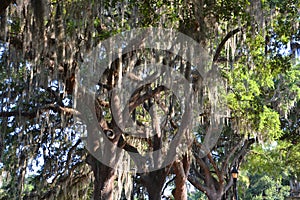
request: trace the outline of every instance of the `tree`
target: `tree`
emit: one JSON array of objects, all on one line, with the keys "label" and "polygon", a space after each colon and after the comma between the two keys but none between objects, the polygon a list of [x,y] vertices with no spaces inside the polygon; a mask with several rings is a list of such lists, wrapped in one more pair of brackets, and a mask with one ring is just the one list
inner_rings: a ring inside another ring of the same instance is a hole
[{"label": "tree", "polygon": [[[280,118],[290,111],[299,98],[298,69],[293,67],[291,59],[297,52],[299,2],[255,1],[232,0],[227,2],[207,1],[81,1],[32,0],[21,2],[4,1],[0,8],[1,20],[1,75],[1,98],[0,125],[3,131],[0,143],[3,164],[2,171],[7,174],[3,188],[7,189],[5,195],[15,199],[44,199],[57,198],[61,199],[92,198],[96,199],[145,198],[146,194],[151,199],[160,199],[167,177],[174,176],[174,187],[173,194],[175,199],[187,199],[186,180],[190,181],[195,187],[205,193],[209,199],[220,199],[230,195],[229,189],[232,184],[230,172],[233,165],[240,166],[254,141],[265,141],[283,137]],[[203,49],[192,52],[190,45],[173,40],[172,45],[183,44],[178,52],[157,47],[148,48],[144,46],[146,38],[163,38],[173,38],[172,31],[138,31],[132,40],[124,40],[127,35],[123,31],[143,27],[163,27],[182,32],[200,44]],[[212,58],[205,60],[205,75],[221,72],[220,84],[224,89],[221,94],[212,97],[212,85],[218,79],[207,80],[195,70],[199,67],[190,61],[195,58],[204,61],[197,51],[210,54]],[[218,141],[210,140],[209,149],[205,149],[203,144],[213,122],[212,114],[218,114],[218,120],[224,124]],[[195,102],[202,106],[202,111],[195,114],[200,123],[194,127],[184,122],[191,118],[191,99],[188,94],[196,95]],[[118,164],[114,159],[131,159],[136,168],[132,170],[129,166],[115,167],[99,161],[98,155],[112,155],[107,161]],[[153,158],[145,156],[150,152],[168,149],[168,141],[176,147],[185,144],[178,155],[173,147],[168,155],[169,162],[162,161],[163,153]],[[175,77],[181,77],[193,86],[182,89],[162,86]],[[153,164],[155,170],[142,171],[138,163],[145,159]],[[126,103],[118,92],[123,93],[120,88],[132,89]],[[125,126],[127,122],[134,124],[141,138],[134,137],[132,130]],[[224,98],[228,107],[223,113],[214,113],[214,109],[223,104]],[[120,38],[114,43],[119,45],[120,52],[110,55],[115,47],[110,39],[115,36]],[[84,64],[101,65],[102,73]],[[291,54],[281,53],[288,45],[292,47]],[[161,71],[151,68],[152,65],[165,66]],[[139,85],[133,81],[148,80],[147,84]],[[195,133],[195,139],[191,141],[189,135]],[[108,141],[104,146],[99,137]],[[124,106],[129,113],[122,113]],[[146,74],[149,79],[143,79]],[[133,84],[125,87],[126,83]]]},{"label": "tree", "polygon": [[[296,131],[297,127],[297,120],[291,120],[289,126],[286,122],[293,118],[297,116],[297,110],[298,102],[293,110],[287,116],[287,118],[282,118],[283,122],[282,123],[284,133],[280,139],[271,143],[266,143],[261,146],[254,146],[247,157],[247,161],[243,167],[243,169],[249,170],[254,174],[259,174],[258,178],[264,174],[266,179],[270,179],[276,183],[288,185],[290,186],[290,194],[281,194],[286,196],[294,196],[298,194],[297,184],[299,180],[299,171],[298,167],[299,161],[298,157],[299,147],[297,134],[292,131]],[[258,177],[254,177],[254,181]],[[258,183],[254,183],[258,185]]]}]

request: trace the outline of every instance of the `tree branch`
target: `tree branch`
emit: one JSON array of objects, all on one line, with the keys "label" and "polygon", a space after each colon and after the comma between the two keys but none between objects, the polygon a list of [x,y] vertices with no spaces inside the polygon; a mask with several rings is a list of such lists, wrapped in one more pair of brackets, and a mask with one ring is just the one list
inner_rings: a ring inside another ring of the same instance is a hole
[{"label": "tree branch", "polygon": [[232,163],[236,163],[236,161],[240,158],[245,156],[247,152],[247,151],[251,145],[255,142],[255,139],[253,138],[246,140],[244,145],[243,146],[241,150],[234,158]]},{"label": "tree branch", "polygon": [[10,117],[18,116],[30,118],[34,118],[37,116],[37,112],[40,110],[45,110],[52,109],[53,111],[60,112],[65,112],[69,114],[78,115],[80,115],[80,112],[75,109],[66,107],[64,107],[54,104],[49,104],[42,107],[35,109],[34,110],[29,112],[19,111],[14,111],[0,112],[0,116],[1,118]]},{"label": "tree branch", "polygon": [[[251,145],[255,142],[255,139],[253,138],[246,140],[240,151],[234,158],[232,162],[232,165],[240,158],[245,156],[247,152],[247,151]],[[231,186],[233,182],[233,180],[231,176],[230,180],[225,187],[225,191],[223,192],[226,192]],[[230,168],[232,167],[231,165]]]},{"label": "tree branch", "polygon": [[201,191],[204,192],[208,190],[208,188],[204,186],[200,183],[198,183],[200,182],[196,180],[193,176],[189,175],[188,177],[188,181],[195,187]]},{"label": "tree branch", "polygon": [[208,153],[207,156],[210,162],[215,170],[216,173],[219,180],[221,184],[224,182],[223,174],[222,171],[220,171],[218,167],[212,157],[211,153]]},{"label": "tree branch", "polygon": [[236,28],[238,29],[235,29],[227,33],[227,35],[226,35],[218,46],[218,47],[213,58],[213,62],[216,62],[218,59],[220,55],[221,51],[223,48],[226,42],[233,36],[240,31],[241,31],[241,28]]},{"label": "tree branch", "polygon": [[[199,156],[195,156],[196,163],[202,168],[203,171],[204,169],[205,178],[207,182],[209,181],[210,177],[209,178],[210,174],[209,167],[207,165],[203,160],[204,159],[197,157]],[[197,146],[201,144],[199,144],[196,142],[194,142],[194,147],[198,147]],[[196,151],[197,153],[197,149],[195,149]]]},{"label": "tree branch", "polygon": [[164,188],[162,190],[161,195],[163,195],[167,187],[168,187],[170,183],[174,182],[174,181],[176,177],[175,175],[172,179],[168,180],[168,182],[166,182]]},{"label": "tree branch", "polygon": [[234,154],[237,150],[242,144],[244,141],[245,140],[241,140],[240,142],[231,149],[225,160],[224,162],[223,160],[222,167],[222,173],[225,173],[227,167],[230,159]]},{"label": "tree branch", "polygon": [[140,96],[136,99],[134,99],[130,100],[129,107],[129,113],[130,113],[138,106],[144,102],[148,99],[152,98],[153,97],[157,94],[165,90],[166,88],[163,86],[159,86],[157,87],[153,90],[151,90],[151,91],[144,94],[145,95]]}]

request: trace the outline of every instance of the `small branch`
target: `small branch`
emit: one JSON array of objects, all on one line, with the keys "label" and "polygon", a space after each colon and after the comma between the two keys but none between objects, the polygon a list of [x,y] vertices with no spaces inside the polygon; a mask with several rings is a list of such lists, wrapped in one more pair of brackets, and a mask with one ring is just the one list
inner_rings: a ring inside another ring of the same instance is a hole
[{"label": "small branch", "polygon": [[189,173],[195,173],[195,176],[203,180],[206,178],[203,176],[204,175],[200,173],[199,170],[198,171],[194,163],[194,166],[192,163],[190,170],[191,172]]},{"label": "small branch", "polygon": [[208,167],[204,161],[203,162],[202,158],[200,158],[196,157],[195,159],[197,164],[201,167],[204,172],[205,183],[206,182],[211,182],[211,178],[212,179],[210,171]]},{"label": "small branch", "polygon": [[59,112],[62,111],[66,113],[78,116],[81,114],[78,110],[71,108],[66,107],[58,106],[53,105],[52,107],[48,107]]},{"label": "small branch", "polygon": [[171,183],[175,180],[176,176],[175,175],[174,177],[167,182],[166,182],[164,187],[161,193],[161,195],[163,195],[165,190],[168,186],[170,183]]},{"label": "small branch", "polygon": [[226,193],[232,185],[233,184],[233,180],[234,179],[230,178],[228,183],[227,184],[224,189],[224,193]]},{"label": "small branch", "polygon": [[225,173],[227,167],[230,159],[241,145],[244,141],[242,140],[238,143],[240,144],[235,145],[230,151],[230,152],[227,156],[225,161],[223,161],[222,166],[222,173]]},{"label": "small branch", "polygon": [[64,112],[70,114],[76,115],[80,115],[80,112],[75,109],[66,107],[64,107],[57,105],[53,104],[49,104],[39,108],[38,108],[30,112],[18,111],[12,111],[4,112],[0,112],[0,116],[1,118],[10,117],[18,117],[16,116],[26,117],[32,119],[30,118],[34,118],[37,116],[37,112],[40,110],[47,110],[52,109],[53,111],[60,112]]},{"label": "small branch", "polygon": [[255,142],[255,139],[253,138],[246,140],[244,145],[243,146],[241,150],[234,158],[232,163],[236,163],[236,161],[240,158],[245,156],[247,152],[247,151],[251,145]]},{"label": "small branch", "polygon": [[219,171],[218,167],[212,157],[211,153],[208,153],[207,156],[210,162],[215,170],[216,173],[220,182],[221,183],[225,182],[224,181],[222,170],[220,173],[220,169]]},{"label": "small branch", "polygon": [[[204,159],[197,157],[199,156],[195,156],[196,163],[204,170],[205,175],[205,179],[207,179],[206,181],[210,181],[208,179],[211,178],[207,176],[210,175],[210,171],[209,168],[203,160]],[[196,146],[200,146],[201,145],[196,142],[194,142],[195,147]],[[200,149],[202,148],[200,147],[199,147]]]}]

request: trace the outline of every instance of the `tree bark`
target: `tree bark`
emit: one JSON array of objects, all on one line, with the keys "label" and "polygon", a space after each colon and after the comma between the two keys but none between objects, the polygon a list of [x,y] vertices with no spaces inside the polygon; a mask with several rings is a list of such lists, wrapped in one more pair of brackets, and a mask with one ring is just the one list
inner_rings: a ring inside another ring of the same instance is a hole
[{"label": "tree bark", "polygon": [[222,200],[222,194],[217,193],[213,193],[215,194],[208,195],[208,199],[211,200]]},{"label": "tree bark", "polygon": [[154,171],[148,173],[143,175],[141,178],[142,179],[142,183],[146,188],[149,196],[149,200],[159,200],[161,199],[161,195],[162,189],[164,185],[167,174],[168,175],[170,167],[168,165],[167,167]]},{"label": "tree bark", "polygon": [[190,166],[190,162],[187,155],[185,155],[182,161],[178,161],[174,162],[173,167],[174,167],[174,171],[176,175],[175,182],[176,187],[172,192],[175,199],[176,200],[186,200],[187,198],[187,191],[186,184],[188,176],[188,174]]},{"label": "tree bark", "polygon": [[114,181],[116,177],[116,175],[115,170],[105,165],[100,162],[95,158],[93,156],[89,155],[87,158],[87,163],[92,166],[91,167],[94,174],[94,178],[95,178],[94,182],[94,186],[93,199],[96,200],[114,200],[113,197]]}]

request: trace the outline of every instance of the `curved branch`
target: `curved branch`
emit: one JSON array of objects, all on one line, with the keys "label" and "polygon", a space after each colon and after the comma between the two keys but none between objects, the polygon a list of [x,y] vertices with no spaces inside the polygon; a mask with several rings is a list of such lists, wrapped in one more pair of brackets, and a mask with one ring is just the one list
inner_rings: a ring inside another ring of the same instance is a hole
[{"label": "curved branch", "polygon": [[174,182],[174,181],[176,177],[174,175],[174,177],[166,182],[164,188],[162,190],[161,195],[163,195],[166,189],[169,185],[170,183]]},{"label": "curved branch", "polygon": [[235,29],[227,33],[227,35],[226,35],[218,46],[218,47],[213,58],[213,62],[216,62],[218,59],[220,55],[221,51],[223,48],[226,42],[233,36],[237,33],[243,29],[239,28],[236,28],[238,29]]}]

